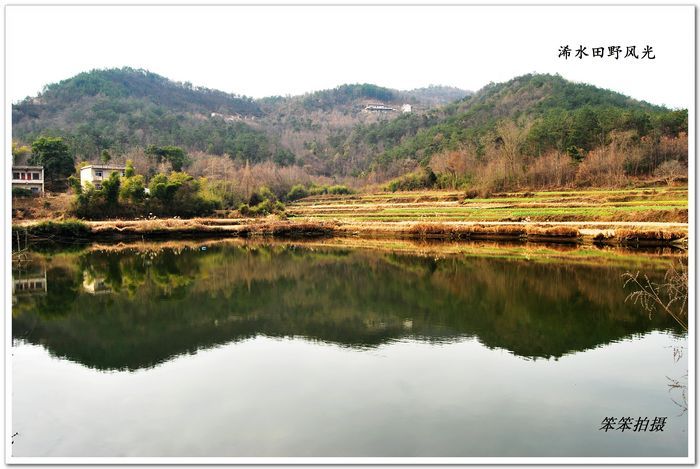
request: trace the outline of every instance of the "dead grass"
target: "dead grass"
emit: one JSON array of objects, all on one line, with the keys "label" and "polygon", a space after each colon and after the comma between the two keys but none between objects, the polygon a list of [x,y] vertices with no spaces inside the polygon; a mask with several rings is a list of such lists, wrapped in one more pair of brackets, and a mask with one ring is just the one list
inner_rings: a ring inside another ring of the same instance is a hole
[{"label": "dead grass", "polygon": [[653,210],[631,213],[629,217],[629,221],[660,222],[679,222],[688,223],[688,209],[674,209],[672,210]]},{"label": "dead grass", "polygon": [[581,236],[577,228],[565,226],[552,226],[510,225],[460,225],[433,223],[420,223],[403,230],[403,234],[419,238],[450,239],[493,239],[530,240],[536,241],[543,240],[551,241],[562,240],[575,241]]},{"label": "dead grass", "polygon": [[297,223],[281,221],[270,222],[248,225],[237,233],[242,236],[270,236],[278,238],[313,238],[333,236],[335,232],[336,225],[330,223],[308,222]]},{"label": "dead grass", "polygon": [[196,236],[229,236],[234,237],[267,236],[283,238],[312,237],[331,236],[335,231],[335,225],[331,223],[313,222],[292,222],[280,220],[263,220],[247,219],[231,220],[209,219],[159,219],[155,220],[88,222],[92,233],[99,237],[115,237],[120,238],[137,236],[148,237],[189,235]]},{"label": "dead grass", "polygon": [[51,193],[41,197],[29,197],[25,198],[17,197],[12,197],[12,219],[17,220],[59,219],[68,217],[73,197],[69,194],[59,193],[55,194]]},{"label": "dead grass", "polygon": [[663,229],[619,229],[615,231],[615,237],[620,244],[627,245],[670,244],[687,238],[687,233],[681,230]]}]

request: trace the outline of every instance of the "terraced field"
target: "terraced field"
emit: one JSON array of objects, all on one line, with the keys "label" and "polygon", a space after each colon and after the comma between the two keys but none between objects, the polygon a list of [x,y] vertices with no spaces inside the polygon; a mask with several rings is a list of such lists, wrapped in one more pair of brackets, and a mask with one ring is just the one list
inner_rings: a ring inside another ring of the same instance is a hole
[{"label": "terraced field", "polygon": [[398,222],[402,221],[487,222],[561,222],[572,221],[583,222],[604,221],[627,222],[673,222],[688,223],[688,187],[656,187],[628,189],[505,193],[488,198],[466,198],[464,192],[433,191],[359,194],[344,196],[316,196],[303,199],[287,206],[288,217],[320,221],[333,220],[344,222]]}]

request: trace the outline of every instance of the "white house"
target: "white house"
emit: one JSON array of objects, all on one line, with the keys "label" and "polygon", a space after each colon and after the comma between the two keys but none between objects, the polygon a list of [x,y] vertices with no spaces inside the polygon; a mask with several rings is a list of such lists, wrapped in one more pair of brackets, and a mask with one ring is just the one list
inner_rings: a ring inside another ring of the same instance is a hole
[{"label": "white house", "polygon": [[96,278],[91,276],[87,271],[83,271],[83,287],[86,292],[95,295],[107,294],[112,293],[111,289],[105,282],[105,278],[103,277]]},{"label": "white house", "polygon": [[80,175],[81,185],[84,187],[88,181],[96,187],[94,188],[101,189],[102,181],[109,178],[112,173],[116,172],[121,176],[125,176],[125,166],[117,165],[109,165],[100,164],[96,165],[88,165],[81,168]]},{"label": "white house", "polygon": [[411,113],[412,111],[412,106],[409,104],[403,104],[401,109],[402,111],[402,113]]},{"label": "white house", "polygon": [[18,297],[38,295],[44,295],[47,291],[47,279],[46,272],[44,269],[43,271],[34,273],[28,276],[16,277],[16,273],[13,273],[12,295],[12,305],[16,304],[18,300]]},{"label": "white house", "polygon": [[44,170],[42,166],[12,166],[12,189],[19,188],[28,189],[33,193],[39,195],[44,193]]},{"label": "white house", "polygon": [[381,113],[386,112],[394,112],[397,110],[393,108],[380,103],[371,103],[366,106],[363,110],[365,112]]}]

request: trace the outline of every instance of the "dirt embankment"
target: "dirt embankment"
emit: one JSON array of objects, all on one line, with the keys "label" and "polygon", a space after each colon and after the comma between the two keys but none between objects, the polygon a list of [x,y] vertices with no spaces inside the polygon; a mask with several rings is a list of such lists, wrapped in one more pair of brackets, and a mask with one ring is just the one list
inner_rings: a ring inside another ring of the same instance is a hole
[{"label": "dirt embankment", "polygon": [[598,222],[561,224],[555,223],[495,222],[442,222],[436,223],[414,222],[364,222],[358,223],[297,221],[265,219],[224,219],[199,218],[195,219],[169,219],[122,221],[100,221],[26,222],[13,225],[14,236],[40,241],[66,241],[147,239],[174,239],[200,237],[258,237],[291,238],[344,237],[447,240],[500,240],[529,242],[622,245],[626,246],[681,245],[687,242],[687,225],[676,223],[647,223],[643,224]]}]

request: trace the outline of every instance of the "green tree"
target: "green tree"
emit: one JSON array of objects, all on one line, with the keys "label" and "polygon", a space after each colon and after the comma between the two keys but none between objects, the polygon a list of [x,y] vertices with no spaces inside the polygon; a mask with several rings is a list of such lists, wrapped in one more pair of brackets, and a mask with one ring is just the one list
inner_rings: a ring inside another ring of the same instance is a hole
[{"label": "green tree", "polygon": [[133,165],[133,161],[129,159],[129,160],[126,161],[125,173],[125,177],[128,178],[133,177],[135,174],[135,169]]},{"label": "green tree", "polygon": [[75,176],[76,175],[71,175],[68,179],[68,183],[69,187],[73,190],[75,194],[80,194],[82,191],[82,187],[81,183],[80,178]]},{"label": "green tree", "polygon": [[190,216],[207,214],[220,205],[220,201],[216,199],[205,188],[206,179],[196,179],[184,172],[172,172],[169,176],[158,174],[152,178],[149,186],[151,207],[154,213]]},{"label": "green tree", "polygon": [[131,175],[133,176],[126,177],[122,179],[119,195],[120,199],[137,204],[141,203],[145,197],[145,187],[144,180],[142,175]]},{"label": "green tree", "polygon": [[167,175],[160,173],[151,178],[149,185],[149,191],[151,197],[165,203],[169,201],[169,196],[167,188],[168,180]]},{"label": "green tree", "polygon": [[12,142],[12,160],[13,164],[18,162],[23,158],[31,155],[31,149],[29,146],[23,145],[14,140]]},{"label": "green tree", "polygon": [[288,166],[294,164],[295,160],[295,156],[290,150],[283,148],[279,148],[276,152],[273,159],[274,162],[282,166]]},{"label": "green tree", "polygon": [[106,164],[110,162],[108,161],[111,161],[111,156],[108,150],[104,149],[105,150],[102,150],[100,158],[102,162],[102,163]]},{"label": "green tree", "polygon": [[32,156],[30,159],[30,164],[41,165],[44,169],[45,178],[49,187],[56,189],[63,187],[67,184],[67,177],[74,172],[74,158],[64,140],[58,137],[40,137],[31,144]]},{"label": "green tree", "polygon": [[183,167],[189,165],[191,161],[186,152],[182,148],[174,146],[168,146],[160,147],[153,145],[149,145],[145,151],[146,155],[155,160],[158,164],[162,164],[167,161],[171,164],[172,170],[177,172],[182,171]]},{"label": "green tree", "polygon": [[102,187],[101,191],[109,208],[113,209],[117,208],[121,182],[118,172],[111,172],[110,177],[102,182]]}]

